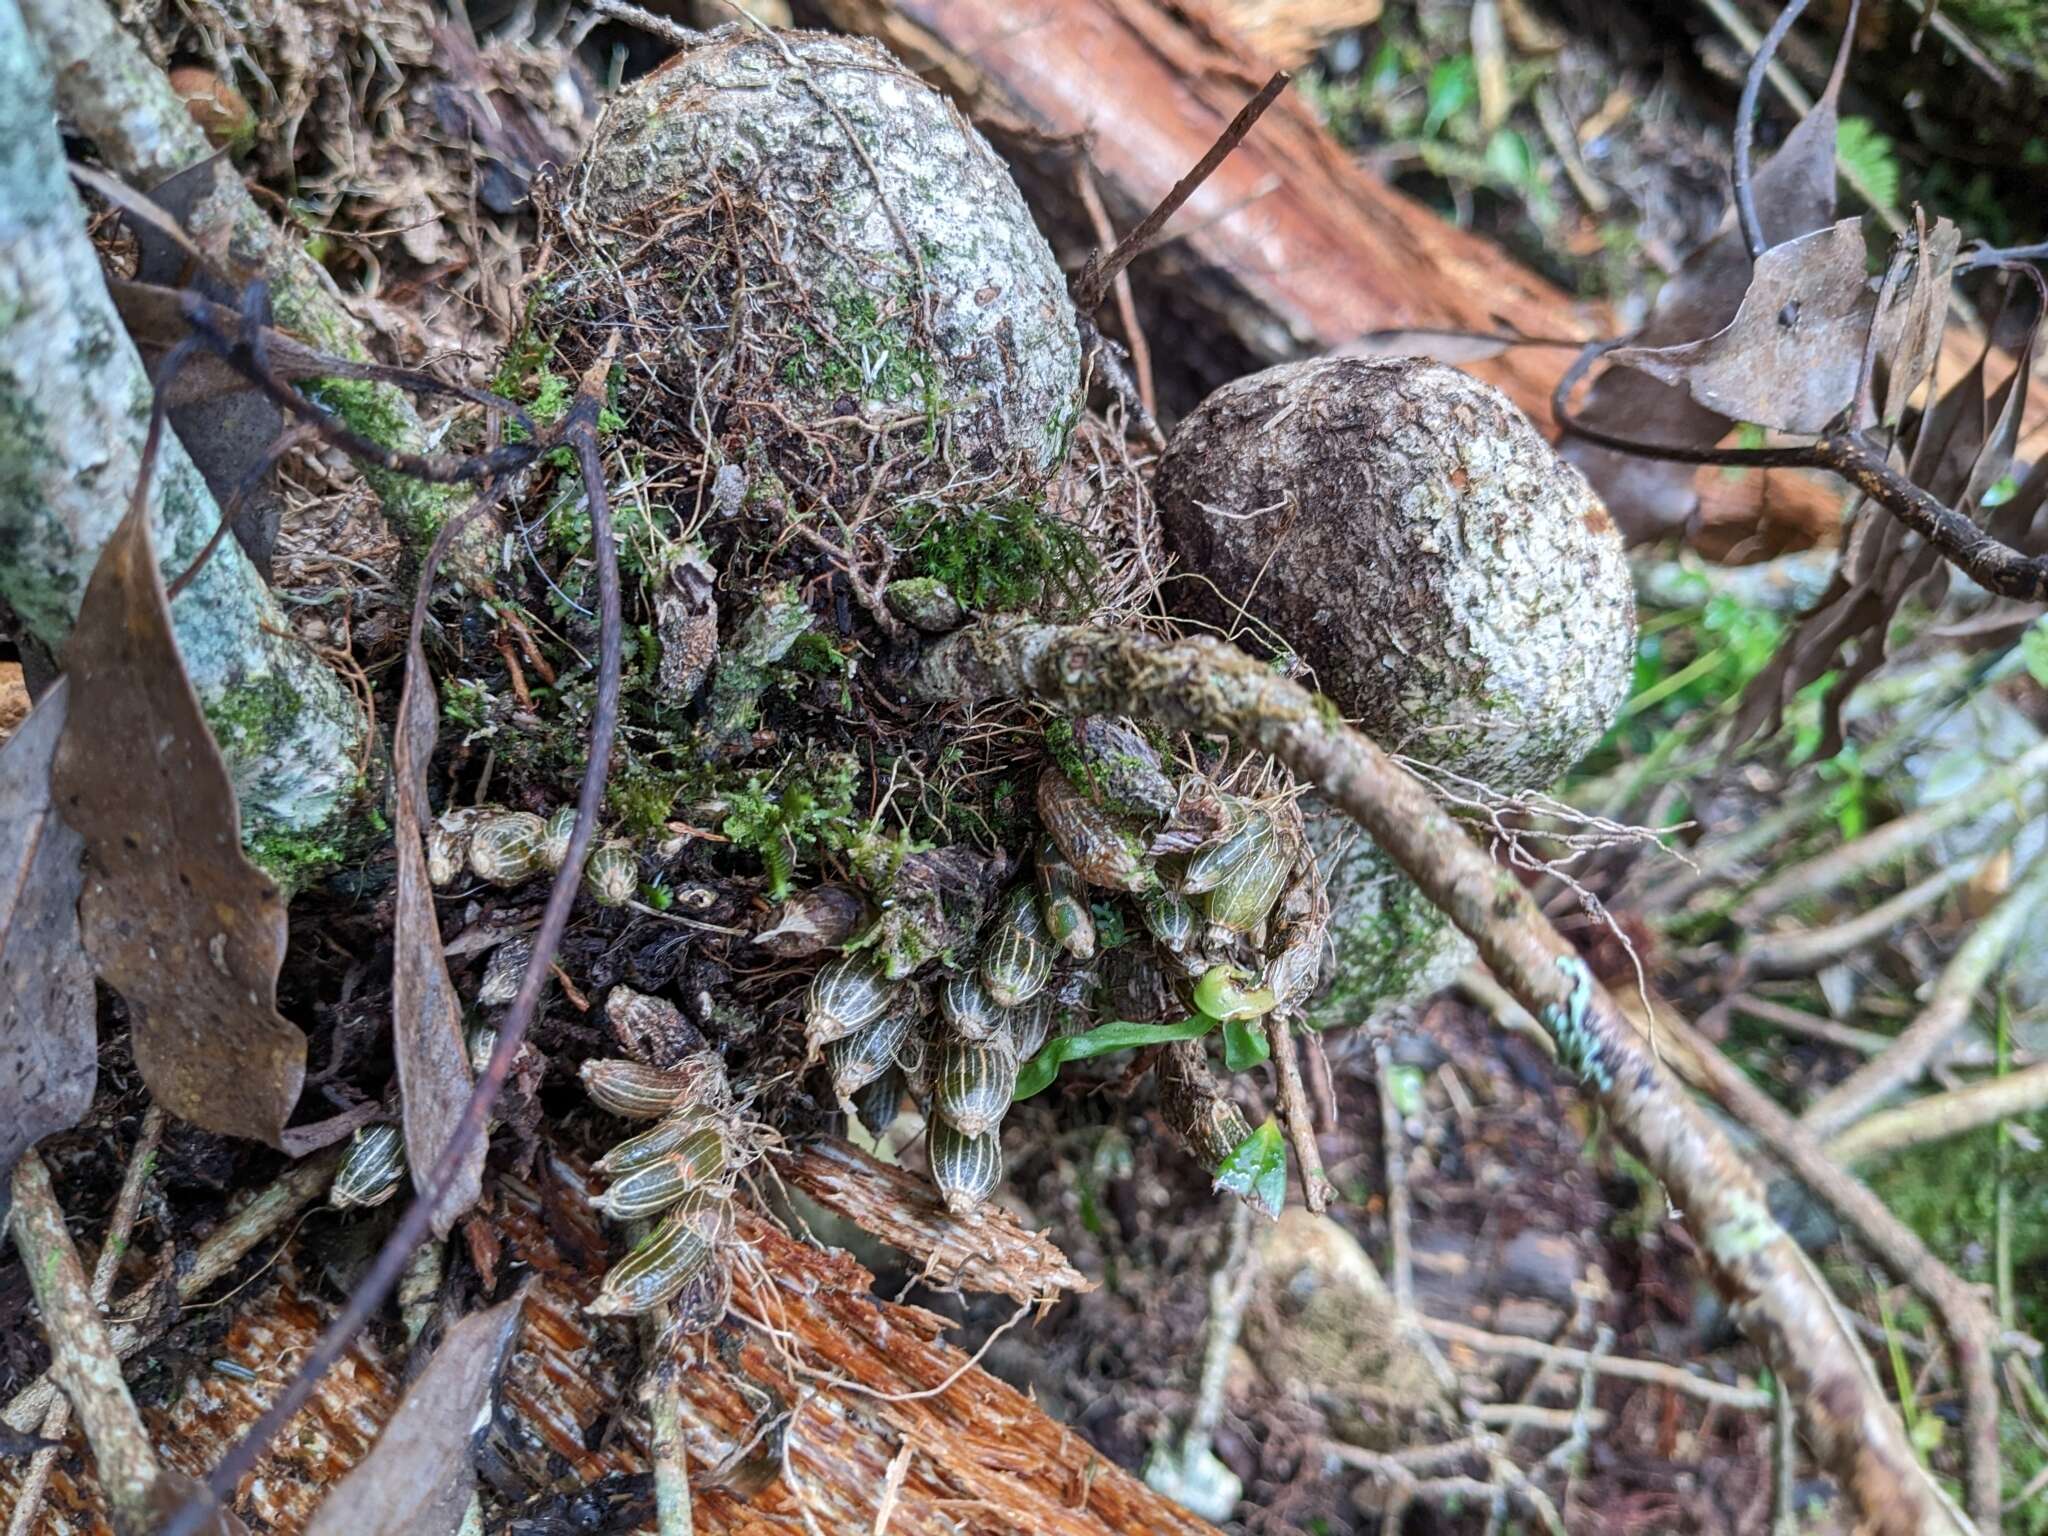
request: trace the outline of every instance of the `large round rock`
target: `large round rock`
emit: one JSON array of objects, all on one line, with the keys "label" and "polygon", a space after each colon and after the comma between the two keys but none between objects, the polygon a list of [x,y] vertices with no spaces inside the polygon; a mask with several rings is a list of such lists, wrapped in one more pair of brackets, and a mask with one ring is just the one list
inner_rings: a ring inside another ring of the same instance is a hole
[{"label": "large round rock", "polygon": [[610,103],[568,193],[579,243],[601,245],[636,292],[632,324],[660,324],[665,339],[699,364],[676,409],[775,406],[750,429],[758,437],[799,434],[857,415],[871,436],[866,448],[834,459],[921,460],[923,480],[1042,478],[1058,466],[1079,410],[1079,340],[1061,272],[1001,160],[947,100],[867,39],[725,28],[629,87]]},{"label": "large round rock", "polygon": [[1222,387],[1181,423],[1158,470],[1156,490],[1166,535],[1188,576],[1186,606],[1226,628],[1248,626],[1308,661],[1322,689],[1381,746],[1512,791],[1548,783],[1598,742],[1624,700],[1634,665],[1634,603],[1621,542],[1597,496],[1501,393],[1453,369],[1424,359],[1327,359],[1279,366]]}]

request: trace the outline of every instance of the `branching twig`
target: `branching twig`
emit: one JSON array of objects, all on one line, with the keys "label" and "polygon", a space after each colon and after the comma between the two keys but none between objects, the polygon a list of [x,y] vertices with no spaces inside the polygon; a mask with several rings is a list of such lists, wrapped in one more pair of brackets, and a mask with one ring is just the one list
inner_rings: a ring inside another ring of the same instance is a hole
[{"label": "branching twig", "polygon": [[[190,1267],[180,1267],[173,1280],[176,1301],[190,1304],[240,1263],[255,1247],[325,1193],[346,1151],[335,1147],[291,1166],[271,1185],[228,1218],[189,1253]],[[54,1384],[46,1374],[27,1385],[0,1412],[0,1422],[12,1429],[26,1430],[39,1421],[58,1397]],[[109,1327],[114,1350],[125,1359],[161,1336],[175,1318],[174,1311],[170,1319],[140,1327],[117,1322]],[[148,1286],[126,1294],[113,1310],[121,1317],[150,1313],[153,1299]]]},{"label": "branching twig", "polygon": [[51,1351],[51,1373],[75,1411],[90,1447],[119,1532],[136,1536],[146,1529],[152,1491],[161,1467],[131,1396],[67,1229],[46,1168],[36,1150],[24,1152],[14,1171],[12,1229]]},{"label": "branching twig", "polygon": [[1934,1057],[1968,1021],[1981,988],[2019,936],[2033,930],[2034,915],[2048,907],[2048,854],[2041,854],[1993,910],[1972,929],[1945,966],[1925,1009],[1888,1047],[1810,1105],[1800,1120],[1807,1133],[1823,1141],[1844,1131],[1883,1098],[1917,1080]]},{"label": "branching twig", "polygon": [[1471,937],[1495,974],[1554,1034],[1563,1060],[1604,1107],[1621,1136],[1670,1189],[1743,1326],[1797,1393],[1813,1447],[1876,1532],[1959,1532],[1966,1528],[1915,1454],[1893,1409],[1864,1372],[1855,1344],[1794,1241],[1771,1218],[1761,1185],[1720,1132],[1671,1080],[1668,1071],[1512,876],[1474,847],[1430,792],[1307,690],[1208,636],[1171,643],[1121,632],[993,620],[956,633],[930,652],[910,685],[923,698],[967,703],[997,695],[1034,697],[1066,710],[1134,714],[1192,733],[1223,733],[1268,752],[1358,821],[1433,903]]},{"label": "branching twig", "polygon": [[1546,1343],[1534,1339],[1490,1333],[1467,1325],[1424,1315],[1420,1327],[1435,1339],[1486,1353],[1542,1362],[1549,1365],[1659,1385],[1713,1404],[1755,1413],[1770,1406],[1773,1394],[1760,1389],[1723,1384],[1675,1366]]},{"label": "branching twig", "polygon": [[1746,943],[1740,957],[1745,970],[1771,977],[1810,975],[1889,934],[1896,927],[1939,901],[1943,896],[1974,878],[1992,855],[1989,851],[1973,857],[1951,861],[1920,881],[1880,903],[1838,923],[1817,929],[1762,934]]},{"label": "branching twig", "polygon": [[1942,832],[1959,825],[2014,796],[2029,810],[2041,796],[2044,775],[2048,775],[2048,742],[2044,742],[1987,774],[1974,787],[1887,823],[1857,839],[1780,871],[1746,895],[1732,916],[1738,925],[1749,930],[1793,903],[1824,895],[1853,879],[1889,868]]},{"label": "branching twig", "polygon": [[[125,1254],[154,1163],[165,1120],[162,1109],[153,1104],[146,1110],[94,1269],[89,1294],[94,1307],[103,1309],[109,1300],[121,1260]],[[35,1453],[23,1478],[7,1536],[27,1536],[35,1527],[48,1481],[63,1447],[55,1443]],[[60,1399],[48,1408],[37,1432],[45,1441],[62,1442],[72,1414],[68,1400]]]}]

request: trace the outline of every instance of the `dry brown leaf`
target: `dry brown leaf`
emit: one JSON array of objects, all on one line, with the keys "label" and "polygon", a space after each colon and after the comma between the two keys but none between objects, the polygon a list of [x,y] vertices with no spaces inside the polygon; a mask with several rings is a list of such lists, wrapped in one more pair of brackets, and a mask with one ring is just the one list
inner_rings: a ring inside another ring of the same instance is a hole
[{"label": "dry brown leaf", "polygon": [[1796,434],[1820,434],[1851,406],[1877,299],[1866,272],[1866,243],[1859,220],[1849,219],[1773,247],[1756,261],[1749,286],[1731,323],[1704,339],[1666,347],[1626,347],[1609,354],[1610,366],[1633,368],[1665,384],[1684,387],[1698,404],[1721,416]]},{"label": "dry brown leaf", "polygon": [[1887,375],[1880,423],[1893,426],[1901,420],[1910,399],[1930,373],[1938,356],[1945,327],[1959,233],[1948,219],[1938,219],[1931,231],[1916,209],[1916,236],[1910,241],[1902,239],[1891,254],[1890,265],[1911,269],[1905,297],[1879,316],[1876,354]]},{"label": "dry brown leaf", "polygon": [[[1835,152],[1838,95],[1849,43],[1846,37],[1828,88],[1755,177],[1753,187],[1759,218],[1767,238],[1785,242],[1832,223],[1835,210]],[[1741,231],[1731,214],[1723,230],[1691,256],[1660,291],[1651,315],[1634,339],[1639,347],[1666,347],[1699,340],[1725,327],[1736,315],[1749,285],[1751,264]],[[1683,526],[1697,507],[1693,465],[1641,458],[1568,436],[1559,452],[1584,472],[1629,540],[1653,539]],[[1732,424],[1731,419],[1698,403],[1687,391],[1632,369],[1610,368],[1594,381],[1577,416],[1589,428],[1648,442],[1702,449],[1719,441]]]},{"label": "dry brown leaf", "polygon": [[57,745],[52,785],[61,816],[82,836],[90,858],[79,913],[84,944],[102,978],[128,1002],[135,1062],[160,1105],[204,1129],[280,1145],[304,1077],[306,1037],[276,1009],[276,981],[288,930],[280,889],[243,855],[235,790],[178,655],[144,504],[131,509],[110,539],[92,575],[63,657],[71,692],[70,716]]},{"label": "dry brown leaf", "polygon": [[[456,1132],[474,1087],[463,1036],[461,1004],[448,970],[422,844],[427,767],[434,745],[439,706],[422,647],[416,634],[411,644],[393,744],[395,791],[394,824],[397,870],[394,923],[393,1031],[408,1162],[416,1189],[426,1196],[431,1172]],[[479,1197],[488,1142],[477,1136],[433,1217],[436,1235],[443,1238]]]},{"label": "dry brown leaf", "polygon": [[526,1287],[507,1301],[456,1323],[396,1409],[367,1457],[344,1478],[309,1522],[305,1536],[451,1536],[461,1525],[476,1479],[470,1455],[471,1438],[486,1415],[498,1378],[519,1329]]},{"label": "dry brown leaf", "polygon": [[951,1215],[927,1181],[882,1163],[842,1140],[825,1138],[778,1166],[789,1183],[818,1203],[923,1263],[927,1277],[936,1285],[1006,1295],[1022,1303],[1095,1288],[1046,1237],[1022,1230],[1002,1209],[990,1205],[969,1221]]},{"label": "dry brown leaf", "polygon": [[90,1107],[96,1081],[96,1034],[92,968],[78,936],[77,902],[82,881],[80,837],[57,817],[51,799],[51,763],[67,713],[68,683],[60,678],[0,748],[0,1225],[4,1225],[10,1200],[12,1168],[19,1155],[43,1137],[76,1124]]}]

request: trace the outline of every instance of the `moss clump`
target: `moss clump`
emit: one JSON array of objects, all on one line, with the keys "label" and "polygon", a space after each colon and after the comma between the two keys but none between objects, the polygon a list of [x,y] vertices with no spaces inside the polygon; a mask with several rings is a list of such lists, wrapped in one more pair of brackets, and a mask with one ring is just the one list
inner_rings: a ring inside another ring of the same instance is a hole
[{"label": "moss clump", "polygon": [[737,849],[759,856],[768,873],[768,900],[781,902],[790,892],[798,866],[817,851],[836,853],[849,849],[862,827],[852,808],[858,768],[851,758],[831,756],[818,763],[789,769],[771,778],[750,775],[745,789],[731,794],[728,814],[721,829]]},{"label": "moss clump", "polygon": [[272,879],[288,896],[315,883],[350,860],[355,840],[339,834],[330,835],[265,832],[251,838],[245,850],[248,857]]},{"label": "moss clump", "polygon": [[[394,387],[367,380],[328,379],[315,384],[307,391],[314,400],[334,413],[350,430],[386,448],[417,449],[418,421]],[[377,493],[386,518],[409,539],[426,543],[463,503],[465,493],[459,487],[434,484],[403,474],[366,466],[363,475]]]},{"label": "moss clump", "polygon": [[1325,874],[1332,913],[1329,934],[1334,953],[1323,992],[1308,1008],[1307,1022],[1317,1030],[1362,1024],[1386,1008],[1420,999],[1446,985],[1471,957],[1471,946],[1453,924],[1376,844],[1351,830],[1342,817],[1326,811],[1308,818]]},{"label": "moss clump", "polygon": [[941,513],[929,508],[910,508],[899,520],[897,543],[907,548],[907,575],[938,580],[965,607],[986,612],[1046,611],[1054,616],[1076,616],[1090,607],[1100,569],[1099,559],[1080,530],[1047,513],[1037,501],[1015,499],[991,505]]},{"label": "moss clump", "polygon": [[292,737],[305,703],[287,680],[275,674],[264,674],[253,681],[230,688],[203,705],[204,716],[217,744],[228,759],[248,761]]}]

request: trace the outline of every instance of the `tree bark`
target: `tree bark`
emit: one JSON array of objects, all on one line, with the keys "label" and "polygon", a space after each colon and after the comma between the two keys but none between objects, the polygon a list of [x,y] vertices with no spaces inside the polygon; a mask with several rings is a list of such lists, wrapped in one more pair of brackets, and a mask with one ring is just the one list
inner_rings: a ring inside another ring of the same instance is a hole
[{"label": "tree bark", "polygon": [[[60,652],[101,549],[126,510],[138,476],[152,398],[151,381],[109,298],[57,131],[47,72],[15,0],[0,0],[0,590],[35,639]],[[329,831],[355,789],[363,714],[336,676],[296,639],[260,576],[235,544],[225,540],[171,610],[182,659],[234,776],[246,840],[259,851],[279,838],[317,839]],[[154,534],[167,583],[186,569],[219,526],[221,510],[183,447],[167,432],[149,490]],[[112,754],[136,744],[108,742]]]}]

